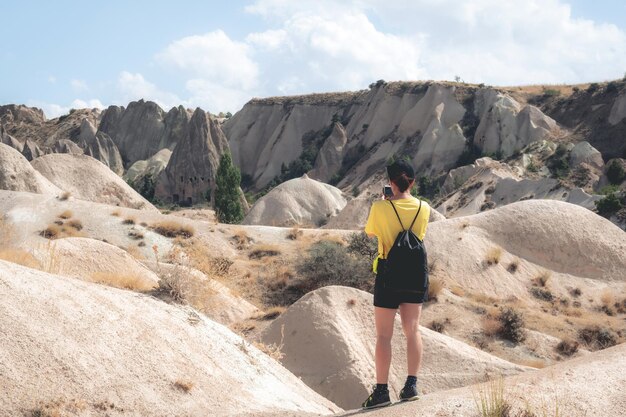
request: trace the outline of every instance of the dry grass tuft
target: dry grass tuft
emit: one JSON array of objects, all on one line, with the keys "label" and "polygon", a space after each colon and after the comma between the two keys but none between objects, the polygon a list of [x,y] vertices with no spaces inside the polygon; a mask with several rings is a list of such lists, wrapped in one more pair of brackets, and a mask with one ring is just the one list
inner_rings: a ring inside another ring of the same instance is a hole
[{"label": "dry grass tuft", "polygon": [[121,215],[121,212],[118,210],[114,210],[116,211],[111,212],[111,216],[118,217],[122,216]]},{"label": "dry grass tuft", "polygon": [[279,248],[275,246],[271,245],[257,245],[250,251],[248,255],[250,259],[259,259],[270,256],[276,256],[282,254]]},{"label": "dry grass tuft", "polygon": [[77,219],[73,219],[68,222],[67,221],[67,226],[76,230],[77,231],[81,231],[83,228],[82,222],[79,220]]},{"label": "dry grass tuft", "polygon": [[173,385],[175,388],[180,390],[186,393],[189,393],[194,386],[194,383],[190,381],[180,379],[176,381],[175,381]]},{"label": "dry grass tuft", "polygon": [[616,345],[618,342],[618,337],[611,329],[598,326],[599,325],[592,325],[579,330],[577,337],[591,349],[595,350],[604,349]]},{"label": "dry grass tuft", "polygon": [[441,294],[445,286],[443,281],[442,280],[437,278],[432,278],[429,283],[428,294],[428,301],[437,302],[438,298]]},{"label": "dry grass tuft", "polygon": [[494,247],[489,250],[486,255],[485,261],[489,266],[498,264],[500,261],[502,254],[502,249],[498,247]]},{"label": "dry grass tuft", "polygon": [[253,316],[252,318],[256,320],[273,320],[280,316],[286,309],[285,307],[281,306],[275,306],[268,309]]},{"label": "dry grass tuft", "polygon": [[71,192],[66,192],[68,191],[64,192],[60,195],[59,194],[58,198],[60,201],[64,201],[68,200],[71,196]]},{"label": "dry grass tuft", "polygon": [[126,218],[122,221],[122,224],[127,225],[135,225],[136,223],[136,218],[131,216]]},{"label": "dry grass tuft", "polygon": [[193,227],[179,223],[175,221],[169,220],[165,220],[156,223],[152,225],[152,229],[156,232],[166,237],[173,238],[179,237],[184,238],[190,238],[194,236],[195,231]]},{"label": "dry grass tuft", "polygon": [[445,328],[450,322],[449,318],[445,318],[444,320],[434,320],[427,326],[432,330],[440,333],[444,333],[445,329]]},{"label": "dry grass tuft", "polygon": [[41,269],[41,263],[29,252],[25,251],[21,249],[13,248],[9,248],[5,249],[0,249],[0,259],[34,269]]},{"label": "dry grass tuft", "polygon": [[352,307],[356,305],[356,300],[354,299],[350,299],[347,301],[347,305],[350,307]]},{"label": "dry grass tuft", "polygon": [[56,239],[60,237],[61,231],[59,225],[54,224],[50,224],[52,225],[49,225],[43,230],[39,232],[40,236],[41,236],[48,239]]},{"label": "dry grass tuft", "polygon": [[614,305],[615,303],[615,298],[614,293],[609,289],[605,289],[601,295],[600,300],[603,305],[603,306],[610,307]]},{"label": "dry grass tuft", "polygon": [[474,399],[479,417],[509,417],[512,409],[510,402],[506,398],[505,388],[503,380],[501,376],[499,379],[493,380],[481,386],[477,394],[474,394]]},{"label": "dry grass tuft", "polygon": [[65,220],[70,219],[73,215],[72,211],[68,210],[66,210],[64,211],[58,215],[58,217]]},{"label": "dry grass tuft", "polygon": [[131,239],[138,240],[144,239],[144,234],[140,231],[134,230],[130,230],[132,231],[129,231],[128,235]]},{"label": "dry grass tuft", "polygon": [[501,325],[500,321],[496,318],[488,316],[484,316],[482,325],[484,336],[493,337],[500,333],[501,329]]},{"label": "dry grass tuft", "polygon": [[286,236],[286,238],[292,240],[297,240],[301,235],[302,237],[303,232],[296,226],[289,230],[289,231]]},{"label": "dry grass tuft", "polygon": [[533,287],[530,288],[530,293],[536,298],[544,301],[551,302],[554,300],[554,296],[550,290],[545,288]]},{"label": "dry grass tuft", "polygon": [[231,239],[235,242],[235,246],[238,250],[242,250],[247,249],[252,241],[252,240],[248,235],[245,230],[241,229],[238,229],[234,234]]},{"label": "dry grass tuft", "polygon": [[534,280],[535,284],[542,287],[546,287],[550,280],[553,274],[549,271],[545,270],[544,271],[534,278]]},{"label": "dry grass tuft", "polygon": [[450,290],[452,294],[453,294],[459,297],[464,297],[465,295],[465,291],[460,285],[456,284],[452,286],[451,286]]},{"label": "dry grass tuft", "polygon": [[153,290],[155,286],[153,282],[139,275],[115,273],[113,272],[96,272],[90,277],[92,282],[93,282],[117,288],[130,290],[140,292],[147,292]]},{"label": "dry grass tuft", "polygon": [[37,407],[31,410],[30,411],[30,416],[35,417],[60,417],[82,415],[87,406],[85,402],[81,400],[73,400],[60,399],[46,402],[40,401]]}]

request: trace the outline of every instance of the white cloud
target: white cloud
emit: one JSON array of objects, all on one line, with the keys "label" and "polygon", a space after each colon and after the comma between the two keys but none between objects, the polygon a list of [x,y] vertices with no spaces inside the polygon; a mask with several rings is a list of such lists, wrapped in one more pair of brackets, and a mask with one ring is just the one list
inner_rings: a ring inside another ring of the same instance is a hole
[{"label": "white cloud", "polygon": [[105,107],[99,99],[90,99],[86,101],[79,99],[74,99],[68,106],[64,105],[35,100],[28,100],[26,104],[28,106],[41,108],[48,119],[56,118],[69,113],[71,109],[94,108],[104,109]]},{"label": "white cloud", "polygon": [[122,101],[126,103],[132,101],[141,99],[153,101],[166,110],[170,108],[181,104],[182,100],[175,94],[160,90],[156,85],[148,81],[139,73],[131,73],[127,71],[122,71],[118,77],[117,86],[118,90],[121,94]]},{"label": "white cloud", "polygon": [[70,85],[73,90],[73,91],[78,92],[88,91],[89,89],[87,83],[83,80],[77,79],[73,79],[70,81]]},{"label": "white cloud", "polygon": [[85,101],[80,99],[76,99],[72,101],[71,106],[73,108],[79,109],[84,108],[94,108],[103,109],[107,106],[104,106],[102,102],[98,99],[92,99]]},{"label": "white cloud", "polygon": [[251,47],[245,43],[231,40],[221,29],[202,35],[186,37],[173,42],[156,56],[157,61],[188,73],[194,77],[203,79],[209,82],[221,84],[231,88],[236,88],[244,90],[251,90],[257,85],[258,69],[257,63],[250,58]]},{"label": "white cloud", "polygon": [[287,31],[281,29],[279,30],[270,30],[263,32],[253,33],[249,34],[246,38],[246,42],[250,44],[262,48],[260,49],[274,50],[279,48],[289,43],[288,35]]}]

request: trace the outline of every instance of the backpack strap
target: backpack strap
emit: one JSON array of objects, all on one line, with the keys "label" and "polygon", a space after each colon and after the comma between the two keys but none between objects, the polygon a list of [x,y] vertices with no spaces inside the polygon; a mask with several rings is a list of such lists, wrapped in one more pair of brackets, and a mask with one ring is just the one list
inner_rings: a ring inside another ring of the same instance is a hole
[{"label": "backpack strap", "polygon": [[406,230],[403,225],[399,215],[396,209],[394,204],[393,204],[391,200],[386,200],[389,201],[392,206],[393,209],[399,221],[403,231],[407,231]]},{"label": "backpack strap", "polygon": [[419,207],[417,213],[414,218],[409,229],[410,230],[412,230],[413,226],[415,222],[418,217],[421,210],[422,205],[422,201],[420,199],[419,201]]}]

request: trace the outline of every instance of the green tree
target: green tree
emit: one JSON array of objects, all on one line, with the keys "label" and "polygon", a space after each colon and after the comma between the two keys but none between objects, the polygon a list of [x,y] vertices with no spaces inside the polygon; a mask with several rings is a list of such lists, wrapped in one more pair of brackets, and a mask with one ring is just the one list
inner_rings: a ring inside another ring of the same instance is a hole
[{"label": "green tree", "polygon": [[616,185],[621,184],[626,177],[626,173],[624,169],[621,165],[617,160],[613,160],[608,166],[606,174],[608,179],[611,184]]},{"label": "green tree", "polygon": [[233,164],[231,155],[227,152],[221,157],[216,179],[216,183],[215,204],[218,220],[223,223],[238,223],[243,219],[244,215],[240,199],[239,190],[241,179],[241,175],[239,169]]}]

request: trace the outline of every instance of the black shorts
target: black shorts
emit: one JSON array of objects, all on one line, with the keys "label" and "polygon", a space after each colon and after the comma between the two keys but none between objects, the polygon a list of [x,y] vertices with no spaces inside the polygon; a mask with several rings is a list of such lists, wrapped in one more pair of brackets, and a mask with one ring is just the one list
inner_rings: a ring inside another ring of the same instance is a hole
[{"label": "black shorts", "polygon": [[400,304],[406,303],[421,304],[427,301],[428,297],[428,289],[424,292],[409,292],[387,288],[386,289],[383,283],[377,274],[375,282],[374,295],[374,306],[383,308],[396,309],[398,308]]}]

